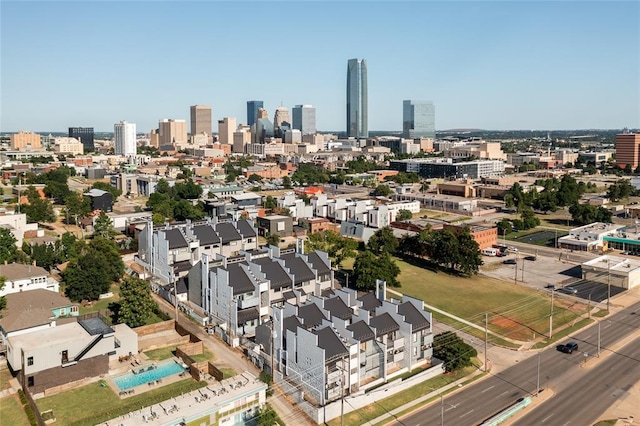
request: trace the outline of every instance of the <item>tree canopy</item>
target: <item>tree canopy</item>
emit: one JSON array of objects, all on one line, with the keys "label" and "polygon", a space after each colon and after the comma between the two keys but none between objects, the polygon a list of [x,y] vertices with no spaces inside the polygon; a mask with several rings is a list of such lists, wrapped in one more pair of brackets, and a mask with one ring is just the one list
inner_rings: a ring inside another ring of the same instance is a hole
[{"label": "tree canopy", "polygon": [[21,211],[26,214],[28,222],[46,222],[50,223],[56,221],[56,217],[51,203],[46,199],[41,198],[39,193],[33,186],[29,186],[26,192],[26,195],[29,203],[20,205]]},{"label": "tree canopy", "polygon": [[346,258],[350,258],[355,256],[358,245],[357,241],[347,237],[343,237],[336,232],[327,230],[328,231],[322,231],[312,234],[308,237],[308,241],[306,245],[306,251],[310,252],[314,250],[318,250],[326,252],[331,260],[332,264],[337,268],[340,268],[341,264]]},{"label": "tree canopy", "polygon": [[91,300],[97,300],[99,295],[108,291],[111,283],[120,279],[124,272],[124,264],[114,241],[98,237],[85,246],[77,259],[71,262],[62,274],[67,297],[74,301]]},{"label": "tree canopy", "polygon": [[16,261],[17,255],[17,248],[16,244],[17,240],[8,228],[0,227],[0,263],[12,263]]},{"label": "tree canopy", "polygon": [[595,206],[587,204],[578,204],[576,203],[569,208],[569,212],[571,215],[574,223],[580,226],[589,224],[595,222],[611,223],[612,219],[612,212],[605,208],[600,206]]},{"label": "tree canopy", "polygon": [[358,254],[354,263],[353,272],[353,281],[357,289],[362,290],[372,290],[376,288],[376,280],[384,280],[388,286],[395,287],[400,287],[400,282],[396,279],[400,272],[399,268],[388,253],[384,252],[381,256],[377,256],[369,250],[365,250]]},{"label": "tree canopy", "polygon": [[102,210],[99,215],[96,219],[94,225],[94,236],[107,239],[113,239],[117,233],[113,226],[113,222],[109,216]]},{"label": "tree canopy", "polygon": [[119,306],[117,310],[117,323],[124,323],[133,328],[145,325],[157,306],[152,296],[149,283],[143,280],[132,277],[125,277],[120,285],[120,297]]},{"label": "tree canopy", "polygon": [[392,228],[387,226],[379,229],[371,236],[366,247],[375,254],[379,255],[383,253],[395,254],[399,244],[398,240],[393,233]]},{"label": "tree canopy", "polygon": [[413,214],[411,211],[404,209],[400,209],[397,214],[396,217],[396,221],[405,221],[409,220],[413,218]]},{"label": "tree canopy", "polygon": [[477,356],[477,352],[475,348],[467,344],[455,333],[451,331],[446,331],[434,336],[433,347],[433,356],[444,361],[445,369],[449,373],[472,365],[471,359]]}]

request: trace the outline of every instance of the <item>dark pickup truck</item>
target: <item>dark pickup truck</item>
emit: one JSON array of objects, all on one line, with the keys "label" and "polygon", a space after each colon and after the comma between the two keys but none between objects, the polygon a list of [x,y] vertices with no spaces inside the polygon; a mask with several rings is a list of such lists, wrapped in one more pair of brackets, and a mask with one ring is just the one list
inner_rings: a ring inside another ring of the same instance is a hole
[{"label": "dark pickup truck", "polygon": [[569,343],[557,345],[556,349],[561,352],[569,354],[572,354],[573,352],[578,350],[578,344],[575,342],[567,342]]}]

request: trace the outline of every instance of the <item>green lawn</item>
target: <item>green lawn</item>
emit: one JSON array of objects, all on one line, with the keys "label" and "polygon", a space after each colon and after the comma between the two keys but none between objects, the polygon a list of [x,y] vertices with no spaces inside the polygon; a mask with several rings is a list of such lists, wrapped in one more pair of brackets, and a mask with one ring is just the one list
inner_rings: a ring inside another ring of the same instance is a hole
[{"label": "green lawn", "polygon": [[[148,351],[144,352],[150,359],[155,360],[161,360],[168,359],[175,356],[176,346],[168,346],[170,347],[161,348]],[[205,347],[202,354],[193,355],[191,356],[196,362],[209,361],[213,362],[215,358],[214,354]]]},{"label": "green lawn", "polygon": [[17,394],[14,394],[0,399],[0,425],[29,425],[29,420],[18,398]]},{"label": "green lawn", "polygon": [[[480,275],[469,278],[452,275],[418,266],[418,262],[409,263],[396,258],[396,262],[401,270],[399,277],[401,288],[393,289],[420,299],[433,306],[479,325],[484,325],[484,313],[489,312],[489,328],[495,332],[516,340],[530,340],[534,334],[543,334],[548,332],[548,318],[550,306],[550,298],[546,295],[529,288],[518,286],[492,278]],[[585,304],[556,300],[554,311],[554,327],[558,327],[573,320],[588,309]],[[436,319],[443,322],[452,322],[447,317],[436,314]]]},{"label": "green lawn", "polygon": [[[477,368],[473,366],[456,372],[438,376],[418,384],[403,391],[397,394],[361,408],[344,416],[344,424],[349,425],[360,425],[369,422],[378,417],[409,402],[414,401],[420,397],[468,375],[474,372]],[[328,422],[328,426],[337,426],[341,424],[341,419],[339,417]],[[474,363],[478,364],[476,359]]]},{"label": "green lawn", "polygon": [[120,289],[118,284],[113,283],[110,288],[110,290],[113,294],[113,297],[106,299],[99,300],[94,302],[92,306],[86,306],[88,307],[81,306],[79,311],[80,315],[95,312],[108,310],[108,304],[119,301],[120,295]]},{"label": "green lawn", "polygon": [[94,383],[56,395],[36,400],[38,407],[41,412],[52,409],[58,424],[71,425],[93,425],[98,424],[132,411],[155,404],[190,391],[206,386],[206,382],[196,382],[191,379],[186,379],[122,400],[108,387],[101,387],[99,383]]}]

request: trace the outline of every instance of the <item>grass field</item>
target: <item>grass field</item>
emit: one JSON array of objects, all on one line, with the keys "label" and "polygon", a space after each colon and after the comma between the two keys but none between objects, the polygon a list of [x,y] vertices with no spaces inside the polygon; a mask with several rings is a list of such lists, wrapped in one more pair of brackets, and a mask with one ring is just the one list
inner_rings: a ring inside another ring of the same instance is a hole
[{"label": "grass field", "polygon": [[[168,359],[175,356],[176,346],[168,346],[170,347],[161,348],[148,351],[144,352],[150,360],[163,360]],[[205,347],[202,354],[198,354],[190,356],[197,362],[208,361],[214,362],[215,358],[214,354]]]},{"label": "grass field", "polygon": [[12,377],[10,372],[8,368],[3,368],[5,369],[0,370],[0,390],[8,389],[10,386],[9,381]]},{"label": "grass field", "polygon": [[[549,331],[550,298],[546,295],[529,288],[519,286],[489,277],[480,275],[468,278],[453,275],[431,268],[424,262],[417,260],[409,262],[394,258],[401,271],[398,277],[401,287],[393,290],[418,298],[429,304],[480,326],[484,326],[484,313],[489,312],[489,329],[505,337],[521,341],[527,341]],[[557,329],[563,325],[571,322],[586,312],[587,305],[556,298],[554,306],[554,328]],[[437,320],[463,330],[479,338],[484,338],[484,333],[437,313],[433,314]],[[505,346],[514,346],[505,341],[490,336],[492,343]],[[353,260],[349,259],[342,264],[345,269],[352,269]]]},{"label": "grass field", "polygon": [[36,400],[38,407],[41,412],[52,409],[57,420],[57,424],[72,425],[95,425],[129,412],[157,403],[178,395],[206,386],[206,382],[196,382],[190,379],[186,379],[122,400],[108,387],[101,387],[99,383],[94,383],[56,395]]},{"label": "grass field", "polygon": [[[418,384],[403,391],[395,395],[359,409],[344,416],[344,424],[349,425],[360,425],[369,422],[378,417],[409,402],[413,401],[420,397],[468,375],[477,370],[473,365],[459,371],[438,376]],[[328,426],[338,426],[342,423],[339,417],[328,422]]]},{"label": "grass field", "polygon": [[0,399],[0,425],[29,425],[29,420],[18,398],[17,393]]}]

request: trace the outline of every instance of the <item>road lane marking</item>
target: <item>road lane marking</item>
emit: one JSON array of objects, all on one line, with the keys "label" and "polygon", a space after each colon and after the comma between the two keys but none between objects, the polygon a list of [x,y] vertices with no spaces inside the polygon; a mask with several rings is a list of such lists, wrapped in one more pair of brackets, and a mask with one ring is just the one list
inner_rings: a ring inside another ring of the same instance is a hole
[{"label": "road lane marking", "polygon": [[495,399],[499,398],[504,395],[508,393],[510,391],[506,391],[502,393],[494,398]]},{"label": "road lane marking", "polygon": [[591,334],[590,334],[586,336],[585,335],[584,340],[585,340],[590,338],[591,336]]},{"label": "road lane marking", "polygon": [[555,414],[552,414],[542,420],[541,422],[543,423],[554,415]]},{"label": "road lane marking", "polygon": [[495,387],[495,386],[496,385],[492,386],[482,391],[481,393],[483,393],[490,390]]},{"label": "road lane marking", "polygon": [[464,417],[469,414],[473,412],[474,411],[473,409],[468,412],[460,416],[460,418]]},{"label": "road lane marking", "polygon": [[459,404],[451,405],[450,406],[450,407],[446,409],[445,408],[445,412],[449,411],[449,410],[457,408],[460,404],[458,403]]}]

